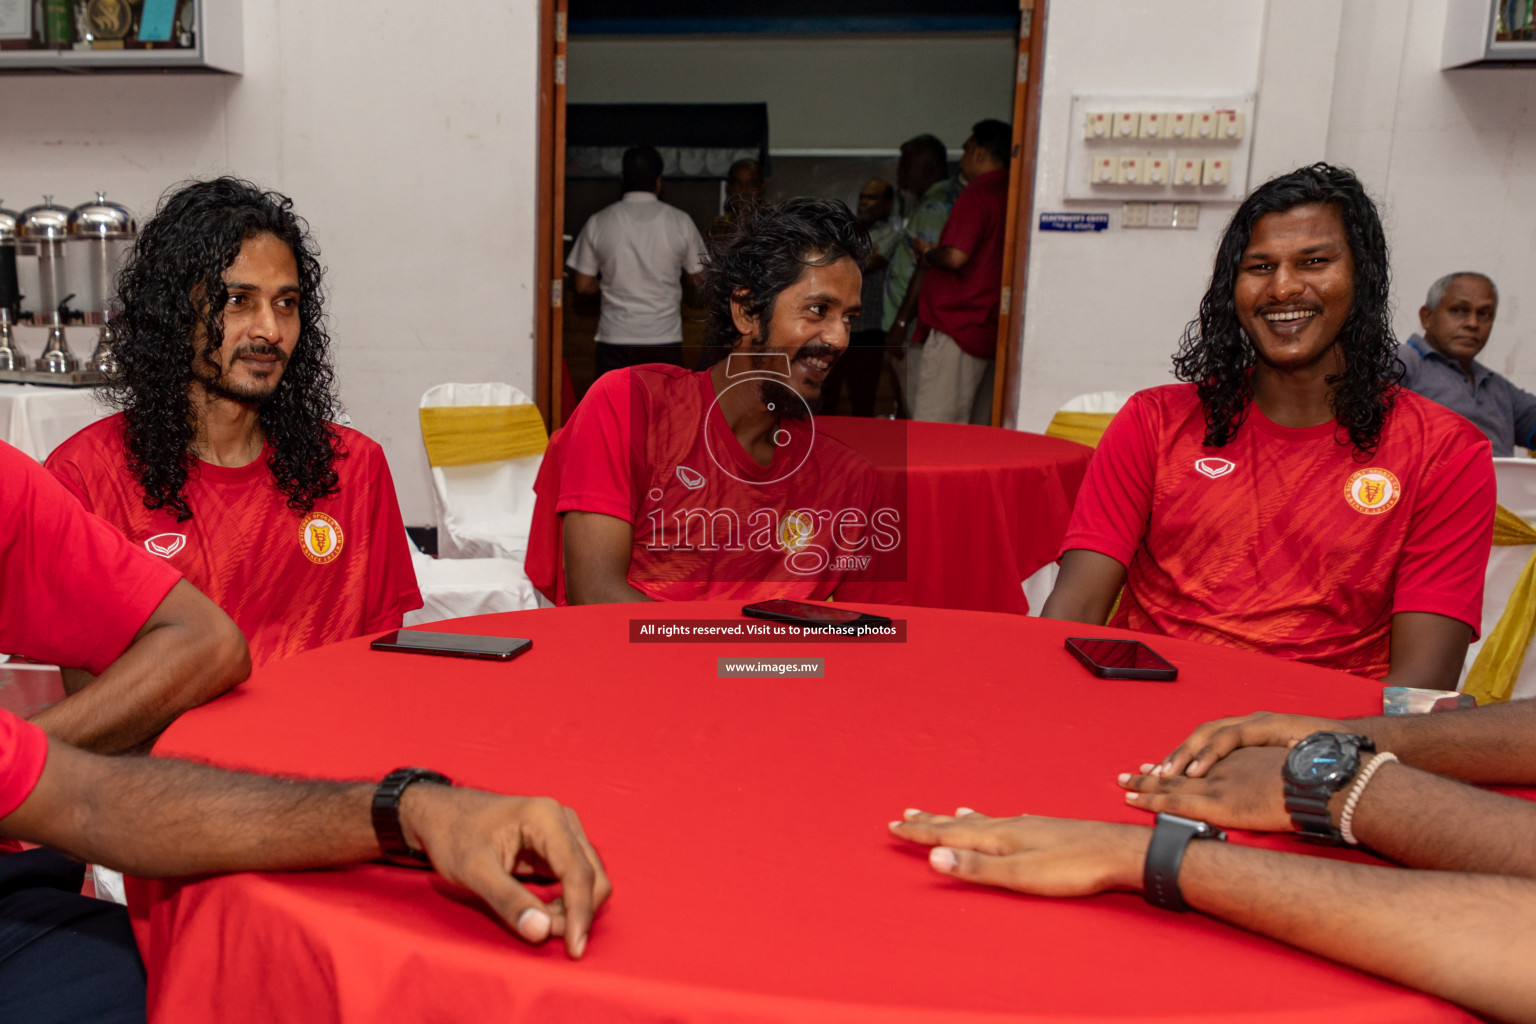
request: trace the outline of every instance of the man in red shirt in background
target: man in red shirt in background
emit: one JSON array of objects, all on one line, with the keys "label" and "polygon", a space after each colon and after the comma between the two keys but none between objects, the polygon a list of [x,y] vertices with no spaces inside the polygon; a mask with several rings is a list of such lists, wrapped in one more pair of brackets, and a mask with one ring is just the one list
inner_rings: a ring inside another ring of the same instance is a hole
[{"label": "man in red shirt in background", "polygon": [[231,616],[247,637],[255,665],[323,644],[400,626],[405,612],[422,606],[391,477],[380,446],[360,433],[329,421],[337,406],[323,308],[322,271],[314,245],[287,198],[231,177],[187,185],[165,199],[141,234],[118,282],[122,309],[115,348],[123,372],[106,391],[122,413],[86,428],[57,448],[46,465],[93,511],[152,554],[165,559]]},{"label": "man in red shirt in background", "polygon": [[860,314],[861,267],[870,253],[868,236],[843,203],[802,197],[776,206],[742,208],[734,236],[718,240],[705,268],[710,342],[725,354],[712,368],[692,373],[659,364],[627,368],[601,376],[551,443],[539,474],[527,575],[550,599],[571,604],[712,598],[825,600],[847,576],[867,565],[872,546],[896,545],[894,509],[882,520],[871,510],[876,475],[869,462],[810,425],[828,371],[850,344],[850,325]]},{"label": "man in red shirt in background", "polygon": [[936,247],[915,239],[913,244],[927,269],[918,308],[919,338],[926,330],[913,415],[919,421],[990,423],[1000,303],[1012,129],[1004,122],[989,119],[977,123],[965,144],[959,167],[968,184],[956,200]]},{"label": "man in red shirt in background", "polygon": [[1389,253],[1376,208],[1350,171],[1318,163],[1272,180],[1249,194],[1226,229],[1199,317],[1188,325],[1174,368],[1183,383],[1140,391],[1113,420],[1096,451],[1063,543],[1060,575],[1042,616],[1103,625],[1123,588],[1111,625],[1275,654],[1404,686],[1453,689],[1479,619],[1496,499],[1489,441],[1468,421],[1396,385],[1401,371],[1388,308]]}]

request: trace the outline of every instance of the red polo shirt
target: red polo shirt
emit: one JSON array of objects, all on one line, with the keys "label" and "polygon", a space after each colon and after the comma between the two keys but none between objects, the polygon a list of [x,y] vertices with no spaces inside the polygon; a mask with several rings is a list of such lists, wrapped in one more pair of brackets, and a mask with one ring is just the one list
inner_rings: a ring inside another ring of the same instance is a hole
[{"label": "red polo shirt", "polygon": [[1007,170],[997,170],[977,176],[959,196],[938,242],[969,254],[966,263],[957,271],[929,266],[920,292],[919,319],[922,324],[950,335],[964,351],[979,358],[993,359],[997,340],[1008,188]]}]

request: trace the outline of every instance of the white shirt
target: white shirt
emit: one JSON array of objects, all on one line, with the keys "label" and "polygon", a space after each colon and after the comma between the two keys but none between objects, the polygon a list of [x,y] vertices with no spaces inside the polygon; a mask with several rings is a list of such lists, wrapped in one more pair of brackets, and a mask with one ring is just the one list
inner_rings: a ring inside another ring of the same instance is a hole
[{"label": "white shirt", "polygon": [[610,344],[643,345],[679,344],[682,340],[680,306],[682,294],[681,273],[698,273],[702,268],[703,239],[690,217],[681,210],[660,201],[656,193],[634,190],[586,220],[566,264],[580,274],[602,277],[601,314],[596,339]]}]

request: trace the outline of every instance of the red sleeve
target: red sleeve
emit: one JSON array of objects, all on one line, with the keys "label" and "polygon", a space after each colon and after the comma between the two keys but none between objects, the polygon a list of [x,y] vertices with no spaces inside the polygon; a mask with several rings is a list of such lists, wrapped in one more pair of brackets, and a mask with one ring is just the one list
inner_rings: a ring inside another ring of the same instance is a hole
[{"label": "red sleeve", "polygon": [[369,469],[372,504],[368,543],[368,597],[364,613],[364,632],[369,633],[398,628],[405,613],[423,606],[410,555],[410,542],[405,531],[391,474],[382,450],[375,445],[370,455],[372,464]]},{"label": "red sleeve", "polygon": [[1078,493],[1061,551],[1084,549],[1102,553],[1128,566],[1148,530],[1153,494],[1155,458],[1151,403],[1138,393],[1111,422],[1092,457],[1084,483]]},{"label": "red sleeve", "polygon": [[26,800],[36,786],[46,762],[47,752],[47,739],[42,729],[20,718],[8,711],[0,711],[0,819],[8,816]]},{"label": "red sleeve", "polygon": [[86,511],[57,478],[11,446],[0,444],[0,545],[0,578],[6,594],[0,609],[0,651],[99,674],[123,652],[181,576],[165,562],[140,550],[109,524]]},{"label": "red sleeve", "polygon": [[1497,490],[1489,440],[1481,438],[1447,458],[1435,473],[1425,475],[1424,491],[1431,498],[1415,509],[1414,518],[1397,567],[1392,612],[1428,612],[1468,622],[1476,635],[1480,626],[1485,578],[1491,549]]},{"label": "red sleeve", "polygon": [[970,256],[977,252],[987,232],[989,220],[985,203],[978,189],[968,187],[958,197],[940,235],[939,245],[956,248]]},{"label": "red sleeve", "polygon": [[644,401],[633,373],[615,371],[599,376],[563,429],[555,511],[558,515],[570,511],[595,512],[619,518],[634,525],[638,506],[634,470],[638,456],[632,447],[645,431],[637,428],[632,418],[644,415]]}]

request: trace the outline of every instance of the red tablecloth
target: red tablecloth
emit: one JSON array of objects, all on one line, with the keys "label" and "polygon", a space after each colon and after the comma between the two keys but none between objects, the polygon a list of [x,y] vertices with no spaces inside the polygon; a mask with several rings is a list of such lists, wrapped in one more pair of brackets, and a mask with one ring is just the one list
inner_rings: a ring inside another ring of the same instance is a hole
[{"label": "red tablecloth", "polygon": [[1057,556],[1092,450],[1074,442],[1024,432],[977,426],[848,417],[817,417],[816,427],[868,457],[879,471],[881,504],[902,510],[904,545],[889,553],[876,553],[870,582],[849,582],[839,589],[838,600],[1026,613],[1029,609],[1020,584]]},{"label": "red tablecloth", "polygon": [[[1199,720],[1262,708],[1343,716],[1379,710],[1380,685],[1327,671],[1171,639],[1156,645],[1181,671],[1177,683],[1106,681],[1090,677],[1061,648],[1082,627],[1018,616],[930,609],[886,609],[909,622],[906,644],[630,644],[629,618],[676,618],[679,606],[633,605],[544,610],[458,620],[447,629],[532,637],[533,651],[508,664],[374,652],[355,640],[267,666],[234,693],[182,717],[160,741],[158,752],[304,775],[375,778],[400,765],[428,765],[469,786],[554,796],[577,807],[617,886],[581,963],[569,962],[559,947],[527,948],[479,908],[444,898],[431,874],[374,865],[293,875],[247,874],[180,883],[130,882],[130,901],[149,973],[152,1018],[160,1024],[215,1021],[730,1021],[897,1022],[1294,1020],[1326,1012],[1349,1022],[1470,1021],[1454,1007],[1198,915],[1158,912],[1130,893],[1058,901],[969,886],[932,873],[923,851],[891,839],[884,824],[909,806],[1146,820],[1125,805],[1114,775],[1165,752]],[[724,655],[825,657],[825,679],[718,679],[715,659]],[[736,617],[732,604],[689,605],[689,617]],[[1234,840],[1307,850],[1288,838],[1234,835]]]}]

